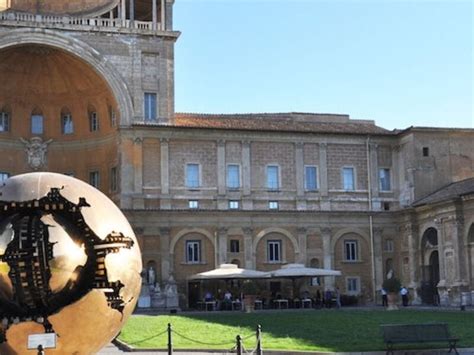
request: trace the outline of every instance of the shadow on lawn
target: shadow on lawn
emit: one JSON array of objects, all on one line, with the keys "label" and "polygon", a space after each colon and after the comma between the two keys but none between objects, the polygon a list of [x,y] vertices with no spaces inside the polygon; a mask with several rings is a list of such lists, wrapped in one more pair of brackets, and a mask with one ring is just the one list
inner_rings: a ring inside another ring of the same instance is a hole
[{"label": "shadow on lawn", "polygon": [[[474,331],[474,313],[470,313],[402,310],[397,312],[389,312],[382,310],[354,310],[309,310],[305,312],[279,311],[274,311],[254,313],[203,313],[180,315],[180,317],[234,327],[244,328],[246,333],[254,332],[258,323],[262,326],[263,338],[263,347],[268,349],[270,344],[265,343],[265,335],[269,334],[275,338],[283,340],[290,338],[300,345],[300,350],[356,351],[385,349],[380,330],[380,324],[424,323],[429,322],[445,322],[449,324],[452,333],[461,338],[460,346],[474,346],[474,341],[470,340],[470,336]],[[443,343],[437,345],[444,347]]]}]

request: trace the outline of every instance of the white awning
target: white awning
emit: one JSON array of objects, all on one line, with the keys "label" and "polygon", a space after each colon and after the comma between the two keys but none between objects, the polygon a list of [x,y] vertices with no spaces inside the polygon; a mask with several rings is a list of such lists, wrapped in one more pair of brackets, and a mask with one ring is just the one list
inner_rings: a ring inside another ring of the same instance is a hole
[{"label": "white awning", "polygon": [[270,277],[270,273],[247,269],[238,268],[238,266],[234,264],[222,264],[216,269],[196,274],[187,278],[190,280],[213,280],[220,279],[249,279],[268,278]]},{"label": "white awning", "polygon": [[271,272],[271,276],[275,278],[285,278],[308,277],[331,276],[340,276],[341,272],[336,270],[328,269],[314,268],[306,267],[302,264],[288,264],[279,269]]}]

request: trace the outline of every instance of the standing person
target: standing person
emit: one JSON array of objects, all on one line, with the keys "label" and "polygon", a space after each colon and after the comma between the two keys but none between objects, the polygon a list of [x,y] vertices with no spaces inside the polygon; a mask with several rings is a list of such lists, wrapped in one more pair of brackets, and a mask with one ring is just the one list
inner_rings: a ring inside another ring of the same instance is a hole
[{"label": "standing person", "polygon": [[402,302],[404,307],[407,307],[408,305],[408,289],[403,286],[402,285],[400,292],[400,293],[402,297]]},{"label": "standing person", "polygon": [[330,289],[327,289],[325,292],[325,298],[324,300],[326,308],[331,308],[332,297],[332,293]]},{"label": "standing person", "polygon": [[336,305],[337,309],[340,309],[341,307],[341,295],[338,287],[336,287],[335,291]]},{"label": "standing person", "polygon": [[388,305],[387,295],[387,291],[383,288],[381,288],[382,302],[383,307],[387,307]]},{"label": "standing person", "polygon": [[321,308],[322,306],[322,298],[320,290],[318,289],[316,292],[315,300],[316,308]]}]

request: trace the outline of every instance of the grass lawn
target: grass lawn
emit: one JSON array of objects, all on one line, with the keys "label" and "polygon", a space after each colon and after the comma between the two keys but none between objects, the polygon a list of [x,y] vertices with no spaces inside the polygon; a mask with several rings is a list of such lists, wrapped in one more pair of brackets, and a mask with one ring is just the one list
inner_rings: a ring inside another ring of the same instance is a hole
[{"label": "grass lawn", "polygon": [[[120,340],[136,348],[148,348],[165,349],[167,342],[166,326],[170,322],[174,328],[173,341],[175,349],[231,349],[235,343],[235,338],[238,333],[244,338],[245,349],[253,349],[255,345],[255,331],[257,324],[261,324],[263,337],[263,349],[320,351],[353,351],[384,350],[385,346],[382,340],[379,324],[446,322],[452,334],[460,338],[459,347],[474,347],[474,312],[413,310],[409,309],[389,312],[383,310],[345,309],[343,310],[321,310],[245,313],[238,312],[220,313],[201,313],[181,315],[146,316],[133,316],[129,320],[119,336]],[[448,344],[438,343],[434,345],[423,344],[422,348],[443,348]],[[416,345],[405,345],[400,347],[416,348]],[[188,339],[193,339],[200,342],[195,342]]]}]

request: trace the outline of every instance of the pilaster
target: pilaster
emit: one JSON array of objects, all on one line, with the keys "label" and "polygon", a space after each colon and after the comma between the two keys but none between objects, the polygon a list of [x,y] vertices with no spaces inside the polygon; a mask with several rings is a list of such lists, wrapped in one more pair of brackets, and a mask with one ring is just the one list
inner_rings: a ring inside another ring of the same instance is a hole
[{"label": "pilaster", "polygon": [[253,229],[251,228],[246,227],[242,229],[244,238],[244,251],[245,263],[244,261],[245,268],[252,269],[256,268],[255,267],[255,256],[253,250]]},{"label": "pilaster", "polygon": [[307,260],[307,255],[306,251],[307,247],[306,248],[307,242],[307,229],[303,227],[299,227],[298,229],[297,227],[297,235],[299,247],[300,252],[296,256],[297,263],[300,263],[305,265]]},{"label": "pilaster", "polygon": [[160,204],[161,209],[170,209],[171,207],[170,199],[169,192],[170,194],[169,179],[169,140],[163,137],[160,141],[160,153],[161,157],[160,161],[161,181],[161,192],[162,198]]},{"label": "pilaster", "polygon": [[172,258],[173,254],[170,251],[170,236],[171,228],[159,228],[160,237],[161,267],[161,277],[163,282],[167,281],[173,273],[173,266],[172,262],[173,262]]},{"label": "pilaster", "polygon": [[327,143],[324,142],[319,144],[319,161],[320,193],[321,199],[320,206],[322,211],[327,211],[331,209],[330,205],[329,196],[328,176],[327,155]]},{"label": "pilaster", "polygon": [[[323,261],[325,269],[332,269],[333,265],[334,255],[331,244],[331,228],[327,227],[321,228],[321,232],[323,243],[323,249],[324,259]],[[325,285],[326,289],[334,289],[335,282],[334,277],[325,277]]]},{"label": "pilaster", "polygon": [[227,262],[227,234],[228,230],[227,228],[220,227],[217,231],[218,251],[218,255],[217,259],[219,264],[223,264]]}]

